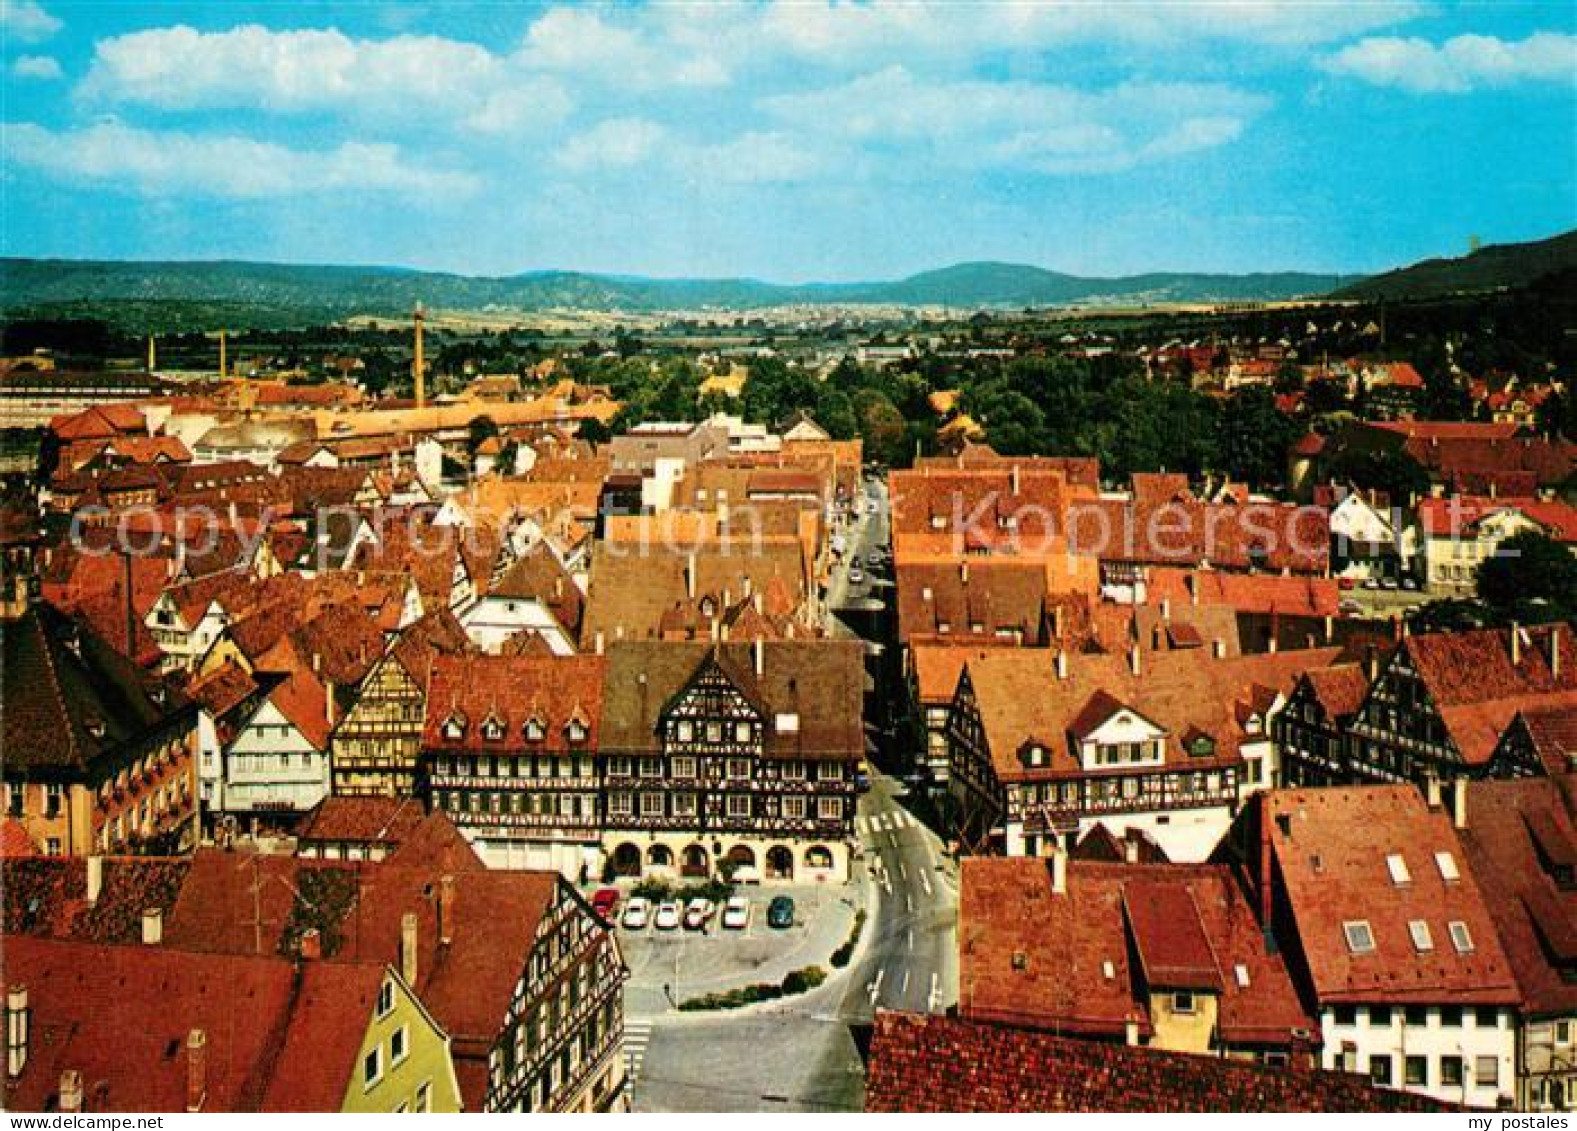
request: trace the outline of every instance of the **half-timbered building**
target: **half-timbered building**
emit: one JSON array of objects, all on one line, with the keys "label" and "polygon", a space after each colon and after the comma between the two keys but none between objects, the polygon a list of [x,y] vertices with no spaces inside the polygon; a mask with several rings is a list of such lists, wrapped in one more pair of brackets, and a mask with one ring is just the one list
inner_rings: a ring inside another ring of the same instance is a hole
[{"label": "half-timbered building", "polygon": [[994,648],[970,659],[961,675],[950,719],[950,824],[966,850],[1035,856],[1071,846],[1099,822],[1120,835],[1136,829],[1154,839],[1174,861],[1205,860],[1245,796],[1276,778],[1271,726],[1297,676],[1335,661],[1337,649],[1317,649],[1242,657],[1200,657],[1190,651],[1049,657],[1043,652]]},{"label": "half-timbered building", "polygon": [[466,651],[468,643],[464,630],[445,607],[412,624],[366,675],[355,701],[334,731],[331,744],[333,793],[346,796],[409,796],[415,793],[430,671],[436,656]]},{"label": "half-timbered building", "polygon": [[864,749],[862,714],[865,673],[858,641],[759,640],[752,642],[621,642],[609,647],[600,736],[605,814],[604,846],[618,873],[707,876],[717,872],[777,880],[845,880],[854,838],[856,779]]},{"label": "half-timbered building", "polygon": [[1522,710],[1577,706],[1577,656],[1569,624],[1436,633],[1406,637],[1380,672],[1348,730],[1349,783],[1411,782],[1422,787],[1432,780],[1518,776],[1543,772],[1543,767],[1531,761],[1516,767],[1495,761],[1500,739]]},{"label": "half-timbered building", "polygon": [[433,806],[445,811],[489,865],[554,869],[572,879],[599,873],[601,865],[600,787],[596,758],[602,703],[604,658],[599,656],[508,656],[460,655],[437,657],[432,666],[423,747],[424,771]]}]

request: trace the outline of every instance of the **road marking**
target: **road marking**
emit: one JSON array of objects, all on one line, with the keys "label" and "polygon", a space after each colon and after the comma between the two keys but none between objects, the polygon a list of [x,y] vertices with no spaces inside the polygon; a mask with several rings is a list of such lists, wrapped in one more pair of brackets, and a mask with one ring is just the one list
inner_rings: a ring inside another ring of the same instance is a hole
[{"label": "road marking", "polygon": [[940,991],[938,974],[933,971],[931,975],[931,986],[928,998],[927,1012],[937,1012],[940,1005]]},{"label": "road marking", "polygon": [[906,892],[906,911],[913,914],[914,908],[913,900],[911,893]]},{"label": "road marking", "polygon": [[927,873],[922,869],[918,874],[924,891],[927,896],[932,895],[932,888]]},{"label": "road marking", "polygon": [[639,1075],[654,1024],[650,1020],[626,1018],[624,1029],[624,1050],[627,1079],[633,1085]]},{"label": "road marking", "polygon": [[907,877],[906,868],[904,863],[901,859],[898,863],[898,874],[901,879],[906,879]]},{"label": "road marking", "polygon": [[910,971],[905,969],[901,982],[900,993],[906,995],[910,978]]},{"label": "road marking", "polygon": [[912,951],[914,946],[914,941],[913,928],[911,927],[906,932],[906,946],[908,950]]},{"label": "road marking", "polygon": [[873,1005],[874,1005],[880,992],[881,985],[885,972],[884,968],[879,968],[874,981],[869,984],[867,990],[870,999]]}]

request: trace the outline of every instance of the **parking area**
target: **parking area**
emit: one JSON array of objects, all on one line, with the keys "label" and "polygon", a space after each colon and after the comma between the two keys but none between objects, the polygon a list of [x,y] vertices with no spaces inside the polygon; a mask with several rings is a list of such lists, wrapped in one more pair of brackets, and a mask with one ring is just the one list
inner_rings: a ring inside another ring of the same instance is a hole
[{"label": "parking area", "polygon": [[[742,885],[735,890],[749,902],[749,921],[743,929],[725,929],[721,923],[721,906],[702,929],[660,929],[649,920],[645,928],[615,928],[631,979],[626,988],[626,1010],[634,1016],[649,1016],[669,1011],[686,999],[760,982],[780,982],[789,972],[817,964],[831,973],[830,955],[848,938],[863,896],[864,886],[860,879],[840,885]],[[794,900],[793,924],[786,927],[768,926],[768,906],[779,895]],[[614,919],[622,922],[631,884],[620,884],[621,900]]]}]

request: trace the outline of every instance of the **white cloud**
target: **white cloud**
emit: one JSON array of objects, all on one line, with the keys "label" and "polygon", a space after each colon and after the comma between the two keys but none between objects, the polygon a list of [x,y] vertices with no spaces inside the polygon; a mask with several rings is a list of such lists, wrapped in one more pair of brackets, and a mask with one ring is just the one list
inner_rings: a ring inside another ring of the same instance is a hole
[{"label": "white cloud", "polygon": [[932,163],[957,167],[1014,167],[1049,173],[1110,172],[1159,161],[1229,143],[1269,105],[1263,97],[1223,85],[1183,83],[1130,83],[1091,92],[1065,86],[1009,82],[923,82],[903,67],[894,66],[831,88],[767,99],[764,107],[780,121],[806,133],[831,132],[865,148],[919,150]]},{"label": "white cloud", "polygon": [[378,119],[417,128],[438,118],[491,134],[556,123],[570,111],[569,98],[557,81],[523,72],[513,61],[476,44],[434,36],[403,35],[381,40],[353,39],[336,30],[275,31],[255,24],[209,34],[184,25],[140,31],[99,41],[89,72],[79,91],[85,98],[140,104],[168,110],[250,107],[286,113],[320,112]]},{"label": "white cloud", "polygon": [[34,0],[0,0],[0,34],[25,42],[38,42],[53,36],[63,26],[62,21],[48,12]]},{"label": "white cloud", "polygon": [[560,167],[575,172],[603,169],[623,169],[643,164],[656,153],[666,136],[664,128],[653,121],[637,118],[616,118],[602,121],[590,129],[570,139],[559,151],[555,159]]},{"label": "white cloud", "polygon": [[[550,9],[529,27],[518,58],[525,65],[577,79],[616,83],[625,88],[646,89],[668,86],[704,87],[728,83],[731,71],[715,53],[692,43],[679,50],[650,18],[614,24],[590,9],[561,7]],[[696,26],[704,28],[715,15],[726,20],[727,10],[719,7],[686,8],[691,19],[699,15]]]},{"label": "white cloud", "polygon": [[1397,87],[1417,93],[1462,93],[1485,87],[1499,87],[1525,82],[1551,82],[1571,84],[1577,81],[1577,36],[1542,31],[1517,42],[1481,35],[1460,35],[1437,45],[1420,38],[1370,37],[1342,49],[1323,61],[1324,68],[1333,74],[1355,77],[1377,85]]},{"label": "white cloud", "polygon": [[58,61],[54,57],[41,55],[21,55],[16,58],[11,67],[13,75],[22,78],[50,81],[60,80],[63,76],[63,71]]},{"label": "white cloud", "polygon": [[28,168],[68,184],[92,183],[157,196],[191,196],[227,199],[265,199],[339,192],[394,193],[418,197],[452,197],[469,195],[479,186],[469,174],[436,169],[408,159],[394,145],[350,142],[325,150],[303,150],[237,136],[148,131],[110,121],[78,130],[57,132],[31,123],[5,123],[3,130],[6,164]]},{"label": "white cloud", "polygon": [[810,179],[825,171],[826,166],[821,156],[804,142],[781,132],[750,131],[726,142],[687,149],[679,155],[692,172],[707,180],[741,184],[802,181]]}]

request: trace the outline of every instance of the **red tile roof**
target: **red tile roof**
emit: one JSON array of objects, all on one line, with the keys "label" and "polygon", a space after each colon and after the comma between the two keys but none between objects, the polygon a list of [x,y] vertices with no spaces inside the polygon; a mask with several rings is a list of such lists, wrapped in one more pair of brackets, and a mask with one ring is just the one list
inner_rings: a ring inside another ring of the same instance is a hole
[{"label": "red tile roof", "polygon": [[1145,1112],[1284,1112],[1435,1111],[1442,1105],[1413,1093],[1375,1088],[1364,1077],[1320,1071],[1291,1071],[1216,1058],[1163,1052],[1151,1049],[1069,1039],[943,1017],[882,1012],[876,1016],[864,1105],[869,1112]]},{"label": "red tile roof", "polygon": [[1280,954],[1271,950],[1231,869],[1223,865],[1126,864],[1073,861],[1067,866],[1066,894],[1054,893],[1049,862],[1041,858],[979,858],[965,860],[960,897],[960,1012],[973,1019],[1096,1036],[1121,1037],[1130,1019],[1146,1034],[1151,1030],[1146,994],[1152,989],[1195,989],[1220,995],[1218,1027],[1227,1042],[1291,1046],[1295,1030],[1311,1027]]},{"label": "red tile roof", "polygon": [[[1514,1004],[1519,1000],[1516,983],[1476,880],[1465,867],[1462,849],[1446,811],[1429,809],[1416,787],[1406,785],[1272,791],[1254,799],[1263,805],[1263,835],[1268,836],[1315,994],[1320,1002]],[[1368,952],[1353,950],[1344,925],[1360,921],[1369,924],[1373,946]],[[1460,954],[1449,931],[1452,923],[1466,924],[1473,949]],[[1426,923],[1433,946],[1422,953],[1414,944],[1411,923]],[[1388,860],[1400,856],[1408,879],[1394,880]],[[1456,864],[1460,878],[1448,879],[1439,862],[1446,855]]]},{"label": "red tile roof", "polygon": [[1471,869],[1494,920],[1522,996],[1524,1013],[1534,1016],[1577,1014],[1577,983],[1569,977],[1577,965],[1577,851],[1577,825],[1566,793],[1549,777],[1522,780],[1475,782],[1467,788],[1466,827],[1459,833]]},{"label": "red tile roof", "polygon": [[[598,749],[606,661],[603,656],[585,655],[556,657],[467,655],[438,657],[433,664],[422,744],[424,750],[439,752],[543,751],[552,753],[587,752]],[[572,721],[584,728],[584,738],[575,744],[569,741],[568,730]],[[528,740],[525,728],[533,722],[543,728],[541,741]],[[461,723],[462,733],[450,739],[446,727],[451,719]],[[500,728],[498,737],[490,738],[485,732],[490,721]]]}]

